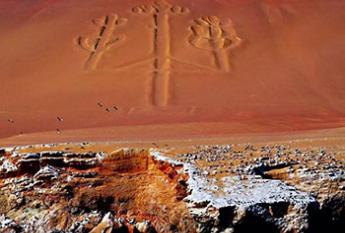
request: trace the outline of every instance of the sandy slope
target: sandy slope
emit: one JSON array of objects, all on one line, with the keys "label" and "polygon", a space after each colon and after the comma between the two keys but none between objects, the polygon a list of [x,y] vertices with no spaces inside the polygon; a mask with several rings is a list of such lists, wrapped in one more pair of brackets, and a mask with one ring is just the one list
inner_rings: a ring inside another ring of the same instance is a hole
[{"label": "sandy slope", "polygon": [[[173,7],[161,5],[154,8],[134,8],[139,5],[152,5],[152,1],[123,1],[119,0],[79,1],[56,1],[48,0],[24,1],[0,1],[0,49],[2,55],[0,61],[0,136],[4,142],[26,140],[43,142],[45,135],[38,132],[53,131],[48,141],[60,141],[68,138],[81,139],[90,132],[95,133],[92,137],[102,140],[112,139],[188,137],[195,135],[229,135],[240,133],[259,133],[345,127],[345,27],[345,2],[340,0],[290,1],[224,1],[201,0],[197,1],[169,1]],[[173,132],[165,134],[164,129]],[[213,15],[217,18],[204,18]],[[231,18],[232,24],[226,23]]]}]

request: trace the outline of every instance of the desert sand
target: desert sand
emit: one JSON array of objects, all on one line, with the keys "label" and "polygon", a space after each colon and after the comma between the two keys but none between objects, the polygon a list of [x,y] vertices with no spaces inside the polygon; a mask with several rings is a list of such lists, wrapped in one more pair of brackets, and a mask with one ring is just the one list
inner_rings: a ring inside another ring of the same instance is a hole
[{"label": "desert sand", "polygon": [[0,2],[0,47],[2,54],[0,62],[0,145],[55,142],[71,138],[75,141],[94,139],[100,140],[181,139],[214,136],[222,137],[240,134],[264,134],[345,127],[345,62],[345,3],[339,0],[293,1],[227,1],[223,0],[175,1],[95,1],[66,1],[38,0],[34,2],[13,0]]}]

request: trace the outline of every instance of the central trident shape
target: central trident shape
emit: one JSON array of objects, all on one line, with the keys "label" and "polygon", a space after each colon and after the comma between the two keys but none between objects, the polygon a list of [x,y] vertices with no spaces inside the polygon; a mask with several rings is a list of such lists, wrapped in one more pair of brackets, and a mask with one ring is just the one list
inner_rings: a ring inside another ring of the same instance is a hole
[{"label": "central trident shape", "polygon": [[153,66],[153,70],[152,91],[151,89],[152,97],[152,101],[153,105],[158,106],[166,106],[168,103],[169,92],[170,72],[171,53],[170,48],[170,29],[169,18],[170,16],[181,15],[187,14],[189,12],[188,8],[178,6],[174,6],[164,1],[158,1],[150,5],[145,5],[134,7],[131,11],[137,14],[152,16],[153,49],[154,59]]}]

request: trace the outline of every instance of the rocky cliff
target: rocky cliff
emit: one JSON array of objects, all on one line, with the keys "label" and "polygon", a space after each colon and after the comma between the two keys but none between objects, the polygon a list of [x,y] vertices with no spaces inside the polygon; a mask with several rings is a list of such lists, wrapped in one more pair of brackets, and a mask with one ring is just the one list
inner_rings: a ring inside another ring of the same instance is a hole
[{"label": "rocky cliff", "polygon": [[297,148],[286,145],[231,145],[194,147],[183,152],[171,149],[154,149],[102,148],[89,144],[73,144],[61,150],[61,145],[50,145],[31,147],[6,148],[0,150],[0,232],[150,232],[260,232],[326,232],[341,232],[345,223],[345,186],[344,157],[341,148]]}]

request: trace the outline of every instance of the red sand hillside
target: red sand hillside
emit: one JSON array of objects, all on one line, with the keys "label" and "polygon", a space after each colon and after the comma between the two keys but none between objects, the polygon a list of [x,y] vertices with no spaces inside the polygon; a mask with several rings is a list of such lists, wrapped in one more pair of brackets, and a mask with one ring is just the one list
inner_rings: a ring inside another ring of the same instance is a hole
[{"label": "red sand hillside", "polygon": [[[129,0],[67,1],[40,0],[30,1],[13,0],[0,2],[0,48],[2,55],[0,62],[0,136],[4,143],[11,136],[14,142],[20,142],[34,133],[53,131],[56,139],[63,136],[65,131],[78,130],[77,139],[81,129],[99,128],[99,138],[112,140],[117,131],[104,135],[107,129],[120,126],[128,138],[139,137],[133,125],[146,125],[144,137],[186,137],[197,134],[207,136],[208,132],[225,134],[300,130],[341,127],[345,126],[345,2],[341,0],[289,1],[229,0],[139,1]],[[161,132],[163,126],[175,133],[169,134]],[[222,126],[212,128],[217,122]],[[128,126],[129,131],[123,130],[123,126]]]}]

